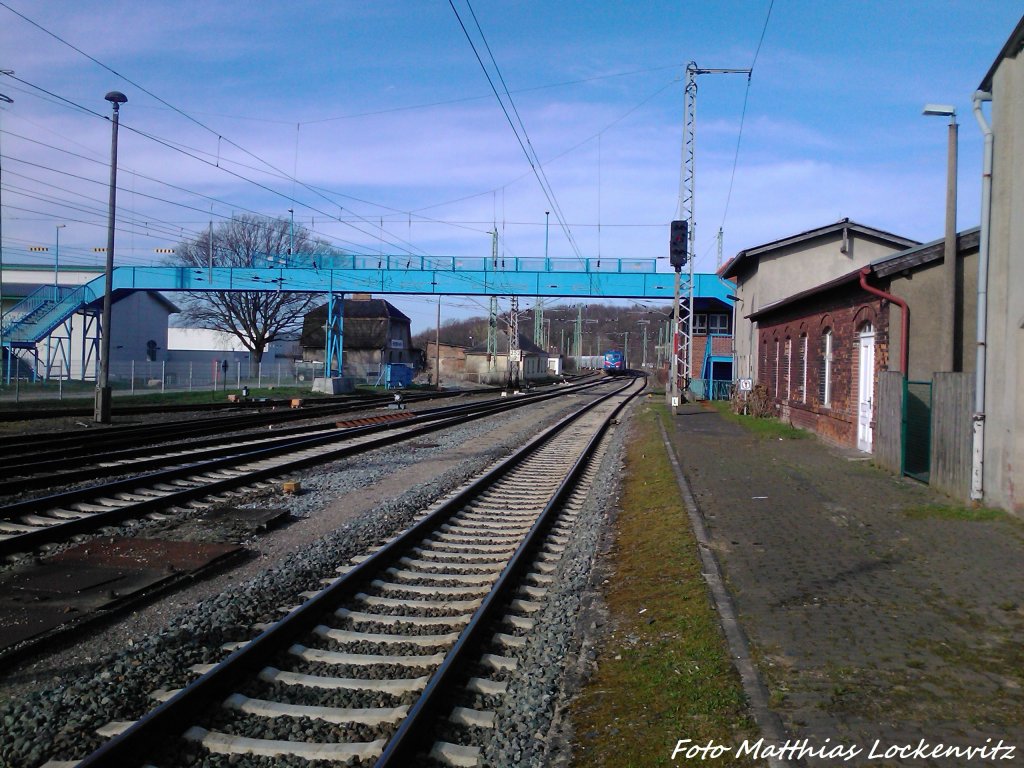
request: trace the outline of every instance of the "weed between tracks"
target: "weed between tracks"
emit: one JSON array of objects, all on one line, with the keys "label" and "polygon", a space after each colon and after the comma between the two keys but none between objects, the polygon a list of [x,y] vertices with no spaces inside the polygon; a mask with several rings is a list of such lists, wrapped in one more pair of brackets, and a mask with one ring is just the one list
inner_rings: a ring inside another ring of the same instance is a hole
[{"label": "weed between tracks", "polygon": [[[754,733],[742,691],[703,580],[696,544],[657,426],[658,406],[641,409],[628,449],[625,484],[605,598],[609,609],[611,630],[600,645],[597,670],[571,709],[576,738],[573,765],[613,768],[691,764],[681,756],[673,763],[671,755],[680,738],[703,745],[709,742],[731,746]],[[754,764],[727,754],[706,763],[718,767]]]}]

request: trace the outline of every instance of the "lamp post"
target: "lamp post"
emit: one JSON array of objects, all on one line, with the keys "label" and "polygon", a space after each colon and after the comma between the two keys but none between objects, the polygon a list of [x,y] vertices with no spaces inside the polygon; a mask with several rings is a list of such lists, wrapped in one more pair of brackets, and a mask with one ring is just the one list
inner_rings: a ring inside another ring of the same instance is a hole
[{"label": "lamp post", "polygon": [[549,221],[550,211],[546,211],[545,214],[546,218],[545,227],[545,269],[550,270],[549,257],[549,252],[548,248],[549,244]]},{"label": "lamp post", "polygon": [[54,301],[55,303],[59,301],[59,237],[60,229],[65,228],[66,224],[59,224],[55,226],[56,233],[55,256],[54,279]]},{"label": "lamp post", "polygon": [[288,257],[285,264],[286,267],[291,266],[291,261],[294,255],[294,209],[288,209],[290,216],[289,244]]},{"label": "lamp post", "polygon": [[949,117],[947,156],[947,177],[944,256],[943,266],[944,300],[942,304],[948,323],[943,326],[940,342],[940,371],[955,371],[958,367],[956,357],[957,320],[959,316],[957,282],[956,234],[957,164],[958,127],[954,105],[926,104],[923,110],[923,115]]},{"label": "lamp post", "polygon": [[[0,382],[9,381],[10,372],[9,365],[5,368],[5,356],[3,352],[3,322],[4,318],[3,295],[3,252],[2,229],[2,216],[0,216]],[[4,94],[0,93],[0,104],[12,104],[14,100]],[[0,70],[0,75],[8,75],[13,74],[13,70]],[[0,172],[0,178],[2,178],[2,172]]]},{"label": "lamp post", "polygon": [[120,105],[127,102],[127,97],[121,92],[111,91],[104,98],[112,104],[112,128],[107,240],[105,274],[105,285],[101,325],[100,356],[100,370],[97,384],[94,408],[94,422],[99,423],[109,423],[111,419],[111,393],[109,382],[111,323],[111,305],[116,196],[117,144]]}]

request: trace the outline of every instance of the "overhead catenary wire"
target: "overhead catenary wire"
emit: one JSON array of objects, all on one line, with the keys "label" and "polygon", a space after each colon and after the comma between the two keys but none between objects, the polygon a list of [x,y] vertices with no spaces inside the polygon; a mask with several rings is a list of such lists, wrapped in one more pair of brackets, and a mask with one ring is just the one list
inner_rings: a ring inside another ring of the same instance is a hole
[{"label": "overhead catenary wire", "polygon": [[759,40],[757,44],[747,79],[736,144],[725,204],[719,229],[724,229],[725,222],[729,211],[736,173],[745,119],[753,74],[765,37],[773,8],[774,0],[770,0],[768,9]]},{"label": "overhead catenary wire", "polygon": [[[544,194],[578,259],[584,260],[573,237],[555,197],[543,173],[543,168],[539,166],[539,161],[532,149],[532,144],[528,150],[529,139],[524,126],[522,135],[513,120],[500,93],[456,7],[453,0],[448,1],[497,100]],[[506,99],[515,111],[514,102],[505,86]],[[477,21],[477,28],[490,55],[490,49]],[[500,79],[500,69],[491,53],[491,61]],[[467,5],[476,20],[472,7],[467,0]]]}]

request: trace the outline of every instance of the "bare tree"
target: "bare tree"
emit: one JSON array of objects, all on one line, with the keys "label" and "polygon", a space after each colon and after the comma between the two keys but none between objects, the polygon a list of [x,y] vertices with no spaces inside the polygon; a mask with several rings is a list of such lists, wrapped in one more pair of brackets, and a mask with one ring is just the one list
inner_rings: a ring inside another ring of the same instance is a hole
[{"label": "bare tree", "polygon": [[[273,290],[258,291],[215,291],[186,293],[181,317],[193,326],[232,333],[251,353],[252,365],[258,365],[269,343],[300,327],[305,314],[322,299],[322,294]],[[266,267],[276,265],[270,261],[291,254],[302,254],[303,261],[312,260],[311,266],[333,249],[325,243],[312,238],[307,230],[301,227],[292,228],[289,220],[240,215],[213,228],[211,245],[210,231],[205,231],[194,239],[181,243],[170,262],[177,266],[205,268],[210,264],[221,267]]]}]

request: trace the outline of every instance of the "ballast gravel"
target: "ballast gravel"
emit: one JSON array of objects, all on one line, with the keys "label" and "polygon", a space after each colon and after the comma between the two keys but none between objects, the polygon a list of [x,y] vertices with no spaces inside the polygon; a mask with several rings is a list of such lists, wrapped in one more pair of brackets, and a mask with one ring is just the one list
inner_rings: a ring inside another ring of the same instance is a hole
[{"label": "ballast gravel", "polygon": [[[290,514],[298,518],[313,517],[329,501],[389,481],[419,462],[438,460],[456,453],[466,458],[427,482],[415,483],[313,543],[272,564],[254,577],[200,603],[169,620],[165,627],[124,650],[82,665],[78,676],[54,687],[13,697],[0,706],[0,765],[33,768],[49,760],[77,760],[103,743],[94,730],[114,720],[134,720],[153,707],[152,690],[179,688],[191,679],[190,665],[213,663],[223,657],[222,644],[252,638],[254,623],[275,621],[283,608],[294,604],[300,592],[322,588],[321,579],[336,577],[336,566],[380,543],[409,525],[420,511],[464,483],[562,415],[557,410],[524,430],[510,416],[481,420],[429,436],[430,442],[417,448],[383,449],[322,469],[301,479],[305,493],[289,501]],[[614,496],[622,430],[615,430],[598,479],[575,528],[575,536],[562,560],[541,618],[525,649],[518,652],[521,672],[510,676],[509,694],[493,703],[500,707],[494,742],[486,748],[490,766],[543,766],[544,734],[550,725],[561,681],[560,663],[574,643],[577,606],[590,572],[594,546],[606,516],[606,503]],[[315,766],[323,761],[276,761],[263,758],[229,759],[190,748],[196,766]],[[508,437],[484,452],[469,452],[466,447],[493,429],[509,429]],[[376,694],[391,705],[395,698]],[[437,628],[425,628],[423,634],[434,634]],[[373,626],[358,626],[363,631],[374,631]]]}]

